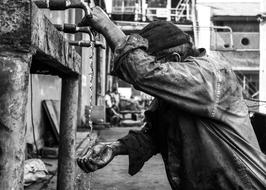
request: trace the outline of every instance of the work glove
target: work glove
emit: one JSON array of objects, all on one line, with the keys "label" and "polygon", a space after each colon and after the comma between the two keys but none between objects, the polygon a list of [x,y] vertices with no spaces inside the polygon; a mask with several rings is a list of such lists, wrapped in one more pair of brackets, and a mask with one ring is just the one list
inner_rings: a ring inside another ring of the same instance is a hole
[{"label": "work glove", "polygon": [[98,143],[87,151],[84,155],[78,158],[77,159],[77,163],[80,168],[87,173],[92,172],[104,167],[109,163],[110,163],[116,154],[115,155],[115,150],[113,149],[111,144],[108,144]]},{"label": "work glove", "polygon": [[89,26],[93,28],[96,31],[100,33],[103,33],[105,27],[110,25],[113,22],[109,19],[108,15],[99,7],[98,6],[91,8],[91,11],[92,15],[86,15],[78,25],[79,26]]},{"label": "work glove", "polygon": [[85,16],[82,20],[78,25],[79,26],[89,26],[94,30],[97,32],[102,34],[105,38],[110,48],[114,51],[114,49],[120,45],[126,40],[126,36],[123,31],[119,28],[110,20],[108,16],[101,8],[96,6],[97,7],[92,8],[91,11],[92,15],[90,17],[89,15]]}]

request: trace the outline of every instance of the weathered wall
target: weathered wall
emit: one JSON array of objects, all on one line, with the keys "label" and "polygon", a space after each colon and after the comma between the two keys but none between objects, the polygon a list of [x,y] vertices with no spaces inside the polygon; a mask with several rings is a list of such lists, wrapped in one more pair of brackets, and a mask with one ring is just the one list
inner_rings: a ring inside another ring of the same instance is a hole
[{"label": "weathered wall", "polygon": [[25,122],[25,113],[26,109],[28,85],[29,67],[31,60],[31,54],[27,54],[11,52],[6,52],[0,51],[0,84],[1,88],[0,93],[0,189],[11,189],[18,190],[23,188],[23,166],[24,162]]}]

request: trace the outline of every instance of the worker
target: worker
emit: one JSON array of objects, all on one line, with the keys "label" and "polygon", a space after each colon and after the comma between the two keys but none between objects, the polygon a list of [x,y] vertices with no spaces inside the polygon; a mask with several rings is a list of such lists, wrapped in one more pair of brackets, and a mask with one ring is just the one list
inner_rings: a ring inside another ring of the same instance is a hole
[{"label": "worker", "polygon": [[106,121],[109,122],[113,125],[118,125],[122,117],[121,116],[117,111],[116,106],[113,104],[111,92],[108,90],[105,95],[105,99],[106,115]]},{"label": "worker", "polygon": [[120,101],[120,93],[118,91],[117,87],[115,86],[112,88],[112,92],[110,93],[111,97],[112,103],[113,108],[118,112],[120,111],[119,107]]},{"label": "worker", "polygon": [[207,190],[211,189],[236,190],[266,189],[266,156],[262,153],[250,121],[247,107],[242,96],[242,90],[230,65],[206,54],[204,49],[195,49],[190,36],[185,33],[172,23],[165,21],[156,21],[149,24],[138,33],[127,36],[112,22],[100,8],[96,7],[92,10],[93,18],[85,17],[80,25],[88,25],[104,35],[107,41],[114,52],[114,69],[113,74],[133,85],[137,89],[155,97],[149,109],[145,112],[146,122],[141,131],[130,131],[128,135],[109,144],[98,143],[84,155],[77,159],[78,164],[85,172],[92,172],[105,166],[117,155],[129,155],[129,174],[134,175],[141,169],[145,162],[158,152],[162,155],[168,179],[172,188],[176,190],[180,189],[187,190]]}]

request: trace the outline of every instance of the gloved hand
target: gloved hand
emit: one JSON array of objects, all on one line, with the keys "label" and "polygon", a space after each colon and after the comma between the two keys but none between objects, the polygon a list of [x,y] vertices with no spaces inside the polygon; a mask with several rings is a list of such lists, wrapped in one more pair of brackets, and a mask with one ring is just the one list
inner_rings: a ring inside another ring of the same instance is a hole
[{"label": "gloved hand", "polygon": [[119,45],[126,39],[126,36],[123,31],[119,28],[110,20],[108,16],[101,8],[96,6],[97,7],[91,8],[92,17],[86,15],[78,25],[79,26],[88,26],[92,27],[92,29],[102,34],[103,34],[112,50],[113,50]]},{"label": "gloved hand", "polygon": [[88,173],[91,172],[92,172],[104,167],[105,166],[109,163],[110,163],[116,154],[114,146],[111,145],[113,144],[108,144],[98,143],[86,152],[85,155],[78,158],[77,159],[77,163],[81,169]]},{"label": "gloved hand", "polygon": [[92,17],[87,15],[82,20],[78,25],[79,26],[89,26],[91,27],[98,32],[102,33],[103,30],[105,26],[109,25],[113,22],[109,19],[108,15],[99,7],[98,6],[91,8]]}]

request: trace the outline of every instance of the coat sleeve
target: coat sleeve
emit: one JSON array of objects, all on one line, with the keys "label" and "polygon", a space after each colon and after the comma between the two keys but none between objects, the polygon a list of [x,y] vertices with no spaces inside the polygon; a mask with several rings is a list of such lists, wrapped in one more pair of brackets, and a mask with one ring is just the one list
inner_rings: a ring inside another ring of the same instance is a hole
[{"label": "coat sleeve", "polygon": [[141,130],[137,131],[138,130],[131,130],[128,135],[118,140],[125,145],[128,151],[129,159],[129,168],[128,172],[130,175],[134,175],[143,167],[144,163],[157,153],[157,149],[152,137],[149,133],[150,133],[150,128],[149,123],[146,123]]},{"label": "coat sleeve", "polygon": [[215,67],[210,64],[202,58],[201,62],[206,62],[205,67],[192,57],[184,62],[163,62],[163,63],[156,61],[155,57],[150,55],[145,51],[148,47],[146,40],[136,34],[128,37],[127,41],[115,50],[115,57],[114,55],[115,67],[114,72],[117,76],[131,84],[133,84],[136,89],[143,91],[155,97],[157,97],[172,103],[182,109],[202,116],[210,116],[214,110],[218,92],[217,85],[219,88]]},{"label": "coat sleeve", "polygon": [[149,109],[145,113],[145,118],[146,122],[143,127],[139,130],[133,130],[129,131],[129,134],[118,140],[125,145],[128,151],[129,159],[129,168],[128,172],[131,176],[135,174],[143,167],[144,163],[148,160],[154,155],[158,153],[158,146],[156,140],[156,132],[155,127],[157,126],[152,126],[152,117],[154,117],[154,113],[155,113],[158,106],[158,103],[156,99],[155,101],[153,101]]}]

